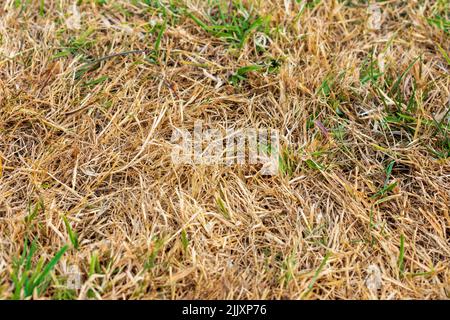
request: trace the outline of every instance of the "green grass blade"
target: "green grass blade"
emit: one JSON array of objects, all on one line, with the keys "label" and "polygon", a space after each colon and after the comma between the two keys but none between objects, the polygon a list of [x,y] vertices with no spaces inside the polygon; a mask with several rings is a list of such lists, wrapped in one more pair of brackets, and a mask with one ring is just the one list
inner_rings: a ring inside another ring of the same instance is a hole
[{"label": "green grass blade", "polygon": [[403,276],[405,267],[404,260],[405,253],[404,242],[404,236],[402,233],[400,239],[400,244],[398,260],[398,265],[400,273],[400,276]]},{"label": "green grass blade", "polygon": [[391,176],[391,175],[395,161],[393,161],[395,160],[391,161],[386,169],[386,177],[384,185],[386,187],[388,183]]},{"label": "green grass blade", "polygon": [[66,244],[65,246],[61,248],[46,266],[40,275],[36,278],[35,282],[36,286],[38,286],[44,281],[51,271],[59,261],[66,251],[67,251],[68,247]]},{"label": "green grass blade", "polygon": [[187,250],[189,244],[189,240],[187,236],[187,234],[185,230],[182,230],[181,235],[181,239],[184,252],[185,251]]},{"label": "green grass blade", "polygon": [[315,272],[314,275],[309,284],[308,287],[307,291],[301,296],[304,297],[309,294],[312,290],[322,270],[325,266],[328,260],[331,255],[331,252],[327,252],[324,258],[319,266]]},{"label": "green grass blade", "polygon": [[64,216],[63,215],[63,220],[69,236],[69,238],[74,248],[78,250],[79,249],[79,245],[78,236],[76,232],[74,232],[66,217]]}]

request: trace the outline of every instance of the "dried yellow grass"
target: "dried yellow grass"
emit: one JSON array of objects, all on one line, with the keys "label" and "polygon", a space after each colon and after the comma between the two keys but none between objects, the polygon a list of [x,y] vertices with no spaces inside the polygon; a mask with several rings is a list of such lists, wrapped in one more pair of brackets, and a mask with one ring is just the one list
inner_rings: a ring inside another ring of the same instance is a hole
[{"label": "dried yellow grass", "polygon": [[[79,250],[69,249],[52,271],[48,289],[34,293],[34,298],[167,299],[445,299],[450,297],[450,158],[438,157],[431,149],[446,153],[443,134],[433,124],[435,119],[445,124],[450,94],[449,62],[443,53],[450,52],[449,32],[426,20],[449,12],[447,1],[388,1],[380,4],[381,28],[368,28],[368,5],[354,1],[320,1],[314,6],[301,1],[243,1],[255,16],[270,16],[269,35],[253,29],[241,48],[202,29],[186,12],[204,21],[213,13],[207,1],[178,1],[177,7],[185,10],[170,15],[154,63],[147,60],[159,34],[150,28],[163,22],[162,10],[136,1],[110,1],[102,6],[95,1],[45,0],[44,4],[5,0],[0,5],[0,299],[13,298],[14,260],[22,254],[26,235],[37,241],[37,253],[33,263],[43,256],[47,262],[70,240],[62,217],[66,216],[79,240]],[[193,129],[195,120],[201,120],[210,128],[246,127],[277,128],[292,171],[274,176],[261,176],[256,166],[176,165],[172,162],[170,137],[174,129]],[[391,84],[403,73],[398,90],[406,102],[412,97],[416,103],[413,122],[383,125],[383,120],[396,108]],[[282,66],[275,72],[250,72],[246,81],[234,86],[227,79],[241,67],[257,64],[276,58]],[[362,66],[371,53],[381,74],[377,82],[390,84],[377,91],[370,83],[361,84]],[[82,287],[69,292],[65,285],[65,276],[70,265],[77,265],[82,275]],[[390,181],[398,184],[382,197],[374,197],[386,181],[386,165],[395,160]],[[75,78],[87,59],[100,59],[97,68]],[[44,203],[32,222],[26,223],[29,208]],[[98,266],[90,273],[91,256],[98,256]],[[79,45],[75,51],[58,55],[70,45]],[[327,78],[331,87],[325,95],[321,89]],[[257,49],[259,41],[266,41],[264,50]],[[319,121],[330,134],[326,134],[314,121]],[[217,202],[220,197],[227,214]]]}]

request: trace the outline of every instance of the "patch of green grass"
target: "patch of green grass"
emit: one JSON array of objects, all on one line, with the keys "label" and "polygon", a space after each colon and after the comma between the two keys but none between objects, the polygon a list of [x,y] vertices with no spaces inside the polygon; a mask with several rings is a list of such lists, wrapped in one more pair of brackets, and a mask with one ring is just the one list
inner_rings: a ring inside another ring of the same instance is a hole
[{"label": "patch of green grass", "polygon": [[447,110],[440,121],[437,121],[433,116],[433,122],[436,128],[433,136],[440,134],[440,138],[437,144],[437,149],[430,147],[428,148],[439,158],[444,159],[450,157],[450,139],[449,135],[450,127],[448,123],[446,126],[445,122],[449,122],[448,118],[450,114],[450,102]]},{"label": "patch of green grass", "polygon": [[181,233],[181,240],[182,246],[184,251],[186,252],[189,245],[189,239],[185,230],[183,229]]},{"label": "patch of green grass", "polygon": [[412,61],[402,73],[398,76],[396,80],[393,84],[389,92],[389,94],[392,98],[392,100],[396,103],[397,107],[397,111],[401,111],[402,109],[402,104],[404,104],[404,100],[401,94],[400,87],[401,83],[404,78],[409,72],[416,62],[420,59],[421,62],[421,56],[418,56]]},{"label": "patch of green grass", "polygon": [[417,119],[409,113],[406,112],[404,113],[396,111],[390,112],[388,110],[388,114],[383,118],[383,124],[387,125],[386,129],[390,125],[388,124],[392,124],[405,129],[414,129]]},{"label": "patch of green grass", "polygon": [[[381,123],[382,128],[391,131],[401,129],[408,134],[403,136],[411,138],[415,136],[415,131],[419,128],[417,125],[418,123],[417,106],[423,102],[424,96],[415,94],[417,85],[413,77],[411,81],[409,97],[406,97],[404,93],[401,89],[403,80],[417,61],[421,60],[421,56],[417,56],[407,67],[401,74],[394,78],[386,74],[384,83],[373,83],[375,91],[383,104],[385,115],[382,120]],[[429,126],[433,125],[432,121],[425,119],[421,119],[420,121],[422,125]],[[395,107],[390,107],[386,97],[395,103]]]},{"label": "patch of green grass", "polygon": [[280,59],[270,58],[260,64],[255,64],[246,66],[239,68],[230,76],[228,80],[231,84],[235,86],[239,84],[248,80],[248,74],[252,72],[264,72],[265,74],[278,73],[281,67],[282,63]]},{"label": "patch of green grass", "polygon": [[14,292],[12,298],[15,299],[25,299],[31,297],[35,294],[39,296],[45,292],[49,283],[48,279],[53,268],[54,268],[68,248],[67,245],[61,248],[50,261],[46,265],[44,257],[41,257],[34,266],[32,261],[37,249],[37,243],[34,241],[29,245],[27,237],[24,242],[24,248],[21,256],[13,261],[13,270],[11,274],[11,278],[14,285]]},{"label": "patch of green grass", "polygon": [[334,82],[331,78],[330,76],[327,76],[322,82],[319,88],[317,89],[316,94],[320,94],[326,97],[327,97],[330,95],[332,86]]},{"label": "patch of green grass", "polygon": [[95,250],[91,255],[90,260],[89,266],[89,270],[88,277],[90,277],[95,274],[102,274],[102,270],[100,264],[98,254]]},{"label": "patch of green grass", "polygon": [[243,81],[247,80],[247,74],[251,72],[258,71],[259,71],[264,68],[262,67],[264,66],[256,65],[251,65],[243,67],[242,67],[237,70],[234,74],[230,76],[229,81],[231,84],[236,85]]},{"label": "patch of green grass", "polygon": [[42,17],[46,16],[45,15],[45,0],[40,0],[39,5],[39,15]]},{"label": "patch of green grass", "polygon": [[52,299],[57,300],[75,300],[77,296],[76,292],[77,291],[73,289],[69,289],[61,287],[62,288],[57,288],[55,293],[52,298]]},{"label": "patch of green grass", "polygon": [[281,67],[283,63],[283,59],[279,58],[270,57],[266,59],[265,63],[265,67],[267,72],[272,74],[273,73],[279,73]]},{"label": "patch of green grass", "polygon": [[90,81],[85,82],[83,85],[83,86],[88,87],[93,87],[106,81],[109,80],[109,77],[105,75]]},{"label": "patch of green grass", "polygon": [[443,16],[439,15],[436,15],[432,18],[427,18],[428,23],[432,26],[439,28],[437,29],[443,30],[446,34],[450,34],[450,20],[447,18]]},{"label": "patch of green grass", "polygon": [[28,227],[40,212],[42,212],[42,214],[45,210],[44,201],[41,199],[39,199],[34,206],[34,208],[30,203],[28,207],[28,214],[25,218],[25,222]]},{"label": "patch of green grass", "polygon": [[71,242],[74,248],[77,250],[79,249],[79,245],[78,236],[76,232],[74,231],[73,230],[69,222],[68,221],[66,216],[63,216],[63,220]]},{"label": "patch of green grass", "polygon": [[439,51],[446,61],[449,66],[450,66],[450,58],[449,53],[448,53],[438,44],[437,43],[438,49]]},{"label": "patch of green grass", "polygon": [[156,259],[161,249],[164,244],[164,239],[156,237],[155,237],[153,242],[153,246],[149,256],[144,266],[144,270],[148,270],[154,268],[156,265]]},{"label": "patch of green grass", "polygon": [[294,159],[293,160],[293,155],[291,151],[288,149],[284,149],[279,156],[279,169],[281,173],[285,176],[290,177],[292,177],[296,168],[296,163]]},{"label": "patch of green grass", "polygon": [[395,164],[395,161],[394,160],[390,162],[386,168],[385,173],[386,171],[386,177],[384,185],[385,186],[387,185],[391,176],[394,164]]},{"label": "patch of green grass", "polygon": [[382,188],[371,197],[373,199],[385,196],[385,195],[391,191],[397,186],[398,182],[394,181],[393,183],[389,183],[393,167],[395,163],[395,161],[391,161],[388,165],[385,170],[386,176],[385,181]]},{"label": "patch of green grass", "polygon": [[[322,0],[311,0],[306,2],[306,8],[310,9],[314,9],[315,8],[320,4],[321,4]],[[300,2],[300,0],[295,0],[298,2]]]},{"label": "patch of green grass", "polygon": [[30,6],[32,4],[32,0],[14,0],[14,6],[16,9],[20,9],[22,11],[26,10],[26,8]]},{"label": "patch of green grass", "polygon": [[374,198],[379,197],[384,195],[391,191],[397,186],[398,182],[396,181],[388,185],[386,185],[381,189],[373,196],[371,197]]},{"label": "patch of green grass", "polygon": [[374,83],[376,83],[378,79],[382,76],[383,73],[379,70],[378,63],[378,62],[374,57],[374,49],[372,49],[372,50],[369,57],[363,61],[363,63],[361,67],[360,76],[360,81],[363,85],[369,82]]},{"label": "patch of green grass", "polygon": [[161,50],[160,50],[162,38],[167,26],[168,21],[165,9],[164,12],[164,20],[163,22],[152,27],[149,31],[150,34],[156,34],[156,38],[152,50],[148,52],[148,61],[154,64],[157,64],[161,54]]},{"label": "patch of green grass", "polygon": [[[101,267],[99,256],[97,251],[95,251],[91,253],[89,264],[88,278],[96,274],[103,274],[102,265]],[[87,296],[90,298],[94,298],[96,297],[96,293],[93,289],[89,289],[87,292]]]},{"label": "patch of green grass", "polygon": [[186,13],[186,7],[184,2],[179,0],[171,0],[167,1],[157,0],[132,0],[133,5],[143,4],[148,7],[150,12],[159,14],[163,15],[168,18],[168,22],[172,25],[175,25],[180,17]]},{"label": "patch of green grass", "polygon": [[[91,37],[95,30],[95,29],[90,27],[77,36],[68,37],[70,38],[66,42],[62,43],[61,50],[55,54],[50,58],[56,59],[73,55],[80,55],[85,56],[90,48],[95,42]],[[64,32],[65,30],[64,28],[59,32]]]},{"label": "patch of green grass", "polygon": [[226,206],[224,200],[219,196],[217,196],[216,199],[216,204],[219,210],[223,215],[226,219],[230,219],[230,214],[227,207]]},{"label": "patch of green grass", "polygon": [[306,127],[309,131],[309,129],[313,129],[315,126],[315,122],[317,119],[319,115],[318,111],[313,114],[310,114],[308,118],[306,120]]},{"label": "patch of green grass", "polygon": [[315,170],[319,170],[319,171],[324,169],[322,165],[316,162],[316,161],[312,159],[309,159],[305,160],[306,165],[311,169]]},{"label": "patch of green grass", "polygon": [[288,256],[283,263],[281,269],[282,267],[282,275],[281,279],[282,283],[286,286],[294,277],[294,271],[296,264],[296,256],[294,252]]},{"label": "patch of green grass", "polygon": [[331,130],[331,133],[333,137],[342,143],[343,143],[345,137],[347,133],[347,132],[346,128],[344,124],[339,124],[339,125]]},{"label": "patch of green grass", "polygon": [[246,8],[242,1],[232,1],[227,7],[225,2],[213,1],[210,12],[212,12],[208,17],[208,21],[204,21],[191,13],[188,14],[190,18],[205,31],[214,35],[214,36],[224,40],[231,44],[235,45],[239,48],[242,48],[248,39],[254,32],[259,31],[268,34],[268,27],[269,17],[260,17],[250,8]]}]

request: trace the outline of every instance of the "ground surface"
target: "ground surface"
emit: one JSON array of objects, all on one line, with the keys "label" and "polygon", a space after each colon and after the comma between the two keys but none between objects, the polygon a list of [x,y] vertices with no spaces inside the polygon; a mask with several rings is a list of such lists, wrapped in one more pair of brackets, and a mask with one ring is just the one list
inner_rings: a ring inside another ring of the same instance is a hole
[{"label": "ground surface", "polygon": [[[289,299],[450,298],[450,149],[449,130],[450,10],[447,1],[385,1],[369,8],[366,1],[247,1],[240,3],[205,1],[127,1],[3,0],[0,5],[0,298],[109,298],[262,298]],[[172,162],[170,138],[174,129],[192,130],[197,119],[209,128],[270,128],[279,130],[282,145],[277,176],[262,176],[259,165],[185,165]]]}]

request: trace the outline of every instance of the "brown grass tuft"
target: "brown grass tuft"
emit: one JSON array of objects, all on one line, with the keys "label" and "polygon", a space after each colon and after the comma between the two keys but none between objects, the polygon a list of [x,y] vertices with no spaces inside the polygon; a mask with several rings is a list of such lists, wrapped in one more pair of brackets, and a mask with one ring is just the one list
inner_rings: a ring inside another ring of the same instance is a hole
[{"label": "brown grass tuft", "polygon": [[[0,298],[28,297],[24,290],[13,282],[14,275],[26,275],[28,271],[14,263],[23,253],[26,239],[36,242],[36,253],[31,261],[34,269],[40,257],[47,264],[65,244],[71,244],[70,231],[79,239],[78,251],[72,245],[50,272],[46,285],[33,292],[33,298],[166,299],[447,299],[450,295],[450,128],[449,121],[450,77],[449,4],[445,1],[391,1],[380,3],[380,28],[368,28],[369,6],[358,1],[245,1],[240,9],[222,1],[225,22],[242,21],[247,11],[252,22],[262,17],[260,27],[248,30],[243,41],[226,39],[196,23],[195,19],[210,25],[208,16],[218,17],[220,12],[205,1],[151,1],[100,1],[88,0],[77,6],[71,1],[20,1],[5,0],[0,5]],[[170,160],[172,130],[193,129],[196,120],[202,120],[207,128],[278,128],[288,169],[275,176],[261,176],[258,166],[176,165]],[[81,288],[69,289],[66,284],[69,266],[77,266],[81,274]],[[241,82],[231,83],[239,68],[260,64],[262,70],[247,72]]]}]

